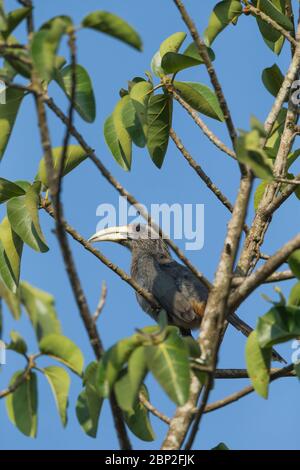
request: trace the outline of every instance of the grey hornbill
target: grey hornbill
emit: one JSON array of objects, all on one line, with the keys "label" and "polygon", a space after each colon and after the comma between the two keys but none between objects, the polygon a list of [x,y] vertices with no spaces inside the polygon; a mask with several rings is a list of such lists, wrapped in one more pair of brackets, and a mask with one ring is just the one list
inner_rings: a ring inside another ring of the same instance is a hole
[{"label": "grey hornbill", "polygon": [[[167,245],[150,226],[141,224],[130,224],[126,226],[119,226],[106,228],[93,235],[89,240],[91,242],[110,241],[119,243],[129,248],[132,254],[131,271],[132,278],[142,287],[153,294],[160,306],[166,311],[169,323],[179,327],[183,335],[191,335],[190,330],[200,327],[209,292],[206,286],[186,267],[178,263],[171,256]],[[232,313],[228,320],[248,337],[252,329],[236,315]],[[140,295],[136,293],[138,302],[143,310],[157,321],[157,314],[146,300]],[[274,359],[281,360],[280,356],[274,352]]]}]

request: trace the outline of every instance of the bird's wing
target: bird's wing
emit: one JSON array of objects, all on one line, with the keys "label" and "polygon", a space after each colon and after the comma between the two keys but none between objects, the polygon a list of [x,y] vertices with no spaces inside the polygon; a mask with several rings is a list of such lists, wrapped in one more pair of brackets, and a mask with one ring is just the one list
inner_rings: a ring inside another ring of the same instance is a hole
[{"label": "bird's wing", "polygon": [[173,318],[174,323],[187,328],[191,327],[192,328],[198,327],[201,321],[198,300],[200,299],[198,294],[193,297],[191,296],[192,288],[191,290],[192,283],[186,275],[186,272],[182,265],[170,260],[159,261],[155,260],[154,262],[156,274],[153,282],[152,289],[153,294],[162,306]]}]

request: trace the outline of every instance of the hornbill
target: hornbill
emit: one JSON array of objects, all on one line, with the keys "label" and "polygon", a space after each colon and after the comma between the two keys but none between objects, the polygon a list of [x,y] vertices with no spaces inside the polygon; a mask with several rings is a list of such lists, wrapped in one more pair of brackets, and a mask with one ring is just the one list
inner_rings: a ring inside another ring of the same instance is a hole
[{"label": "hornbill", "polygon": [[[167,245],[154,229],[147,225],[137,223],[124,226],[109,227],[99,231],[90,238],[89,242],[111,241],[116,242],[130,249],[132,255],[131,270],[131,276],[140,286],[151,293],[167,314],[169,323],[178,326],[183,335],[190,335],[192,330],[200,327],[209,292],[208,288],[185,266],[180,264],[172,258]],[[228,319],[230,323],[247,336],[251,333],[252,329],[235,314],[231,314]],[[158,313],[140,294],[136,293],[138,302],[143,310],[155,320],[157,320]],[[274,350],[273,359],[282,362],[282,358]]]}]

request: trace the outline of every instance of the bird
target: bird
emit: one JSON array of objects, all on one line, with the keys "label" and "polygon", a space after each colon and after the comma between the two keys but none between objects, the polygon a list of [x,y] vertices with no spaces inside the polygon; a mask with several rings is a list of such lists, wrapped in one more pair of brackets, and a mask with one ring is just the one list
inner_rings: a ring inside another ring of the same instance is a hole
[{"label": "bird", "polygon": [[[96,232],[89,240],[90,243],[101,242],[105,241],[118,243],[127,248],[131,251],[131,277],[141,287],[151,293],[161,307],[166,312],[169,324],[177,326],[183,336],[191,336],[191,330],[200,329],[209,293],[209,289],[189,268],[179,263],[172,258],[167,244],[149,224],[133,223],[128,225],[108,227]],[[143,296],[136,292],[137,300],[142,309],[156,321],[158,321],[159,311],[152,306]],[[235,314],[231,314],[227,320],[247,336],[254,330]],[[279,354],[274,351],[273,358],[280,361],[284,361]]]}]

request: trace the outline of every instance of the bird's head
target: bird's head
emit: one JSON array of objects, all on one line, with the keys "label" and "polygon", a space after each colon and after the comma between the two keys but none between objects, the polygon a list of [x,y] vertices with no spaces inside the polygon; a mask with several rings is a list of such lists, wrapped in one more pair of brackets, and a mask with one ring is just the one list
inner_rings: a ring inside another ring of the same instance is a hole
[{"label": "bird's head", "polygon": [[169,256],[168,249],[164,241],[160,237],[158,233],[151,227],[149,225],[137,223],[138,224],[132,224],[121,226],[109,227],[96,232],[88,241],[92,243],[97,242],[108,241],[115,242],[127,247],[131,250],[140,249],[144,251],[158,252],[162,252]]}]

